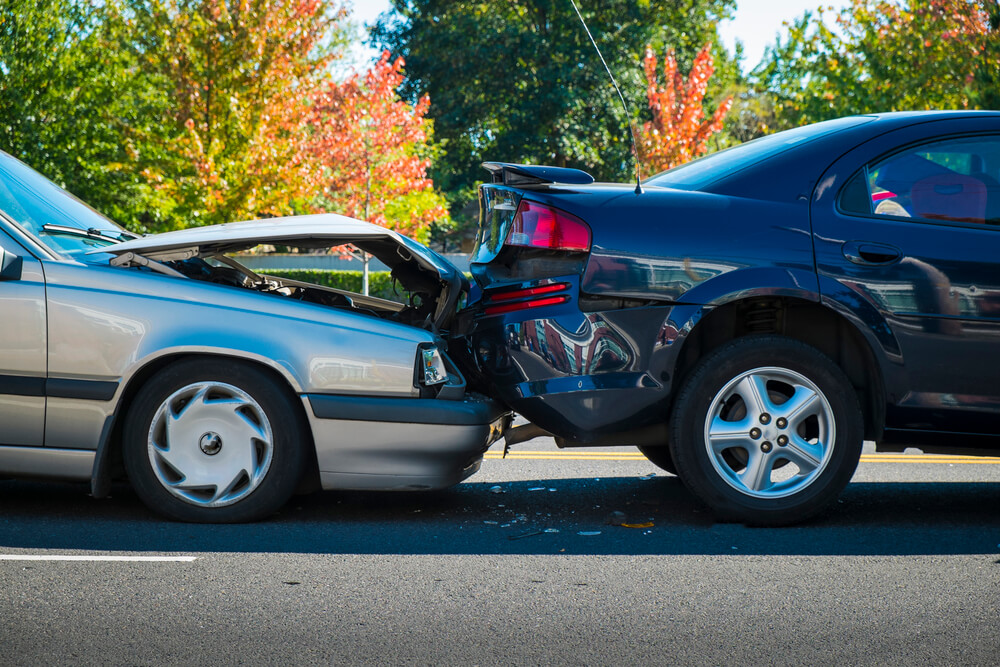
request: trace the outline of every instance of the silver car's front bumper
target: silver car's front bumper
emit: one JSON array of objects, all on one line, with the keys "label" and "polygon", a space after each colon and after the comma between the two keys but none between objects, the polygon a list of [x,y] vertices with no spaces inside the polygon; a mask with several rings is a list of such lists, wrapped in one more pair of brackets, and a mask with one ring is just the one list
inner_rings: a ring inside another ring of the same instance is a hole
[{"label": "silver car's front bumper", "polygon": [[313,394],[302,396],[315,442],[322,487],[326,489],[393,490],[439,489],[458,483],[478,470],[485,450],[501,436],[511,414],[486,397],[467,397],[462,400],[389,398]]}]

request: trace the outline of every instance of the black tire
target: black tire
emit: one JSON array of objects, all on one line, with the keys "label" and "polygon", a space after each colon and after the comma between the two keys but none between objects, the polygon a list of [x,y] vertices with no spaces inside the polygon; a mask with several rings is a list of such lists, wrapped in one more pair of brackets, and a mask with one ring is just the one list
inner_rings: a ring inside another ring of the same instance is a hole
[{"label": "black tire", "polygon": [[670,450],[679,475],[687,487],[713,510],[720,519],[768,526],[793,524],[818,513],[832,503],[854,475],[860,456],[863,438],[862,418],[857,396],[847,377],[831,359],[805,343],[778,336],[750,336],[733,341],[712,352],[697,364],[679,391],[671,418]]},{"label": "black tire", "polygon": [[652,463],[663,470],[673,475],[677,475],[677,473],[669,447],[665,444],[660,446],[637,446],[638,450]]},{"label": "black tire", "polygon": [[303,475],[308,439],[293,392],[259,368],[237,361],[217,359],[189,359],[172,364],[153,376],[139,391],[126,416],[122,445],[125,467],[134,490],[150,509],[174,520],[203,523],[237,523],[257,520],[279,509],[290,497]]}]

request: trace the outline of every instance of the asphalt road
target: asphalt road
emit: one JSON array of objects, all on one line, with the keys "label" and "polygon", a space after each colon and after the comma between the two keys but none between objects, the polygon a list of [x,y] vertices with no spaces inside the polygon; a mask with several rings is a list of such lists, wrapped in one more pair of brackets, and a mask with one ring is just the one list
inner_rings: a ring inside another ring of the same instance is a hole
[{"label": "asphalt road", "polygon": [[[779,530],[718,523],[679,483],[627,449],[557,451],[548,440],[525,443],[505,461],[491,451],[479,475],[443,492],[402,494],[325,493],[297,498],[272,520],[248,526],[204,526],[169,523],[153,517],[124,485],[108,500],[91,500],[82,486],[0,481],[0,664],[202,665],[275,664],[643,664],[756,665],[846,664],[1000,665],[1000,460],[865,455],[857,475],[832,512],[806,525]],[[643,527],[610,526],[612,512],[624,512],[624,523]],[[145,560],[36,560],[71,557]]]}]

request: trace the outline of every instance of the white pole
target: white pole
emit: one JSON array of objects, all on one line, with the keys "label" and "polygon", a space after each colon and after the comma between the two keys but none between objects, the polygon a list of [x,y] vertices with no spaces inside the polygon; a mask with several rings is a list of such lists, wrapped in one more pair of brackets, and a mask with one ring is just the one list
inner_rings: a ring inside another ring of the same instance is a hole
[{"label": "white pole", "polygon": [[369,263],[370,257],[367,252],[362,251],[363,271],[363,293],[365,296],[369,296]]}]

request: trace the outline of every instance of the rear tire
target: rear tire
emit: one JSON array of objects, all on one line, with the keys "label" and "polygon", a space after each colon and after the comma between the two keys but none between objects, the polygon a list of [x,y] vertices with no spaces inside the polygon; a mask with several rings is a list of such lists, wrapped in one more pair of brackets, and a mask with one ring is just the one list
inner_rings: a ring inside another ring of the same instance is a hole
[{"label": "rear tire", "polygon": [[690,490],[712,508],[720,519],[763,525],[784,525],[801,521],[829,507],[850,480],[859,461],[863,438],[862,419],[857,396],[847,377],[833,361],[815,349],[799,341],[778,336],[750,336],[727,343],[699,362],[679,392],[672,415],[670,448],[679,476]]},{"label": "rear tire", "polygon": [[123,456],[128,476],[139,497],[150,509],[172,519],[189,522],[222,523],[254,521],[277,510],[288,500],[302,476],[305,463],[306,434],[293,393],[262,370],[243,363],[220,359],[179,361],[156,374],[140,389],[127,415],[124,429]]}]

